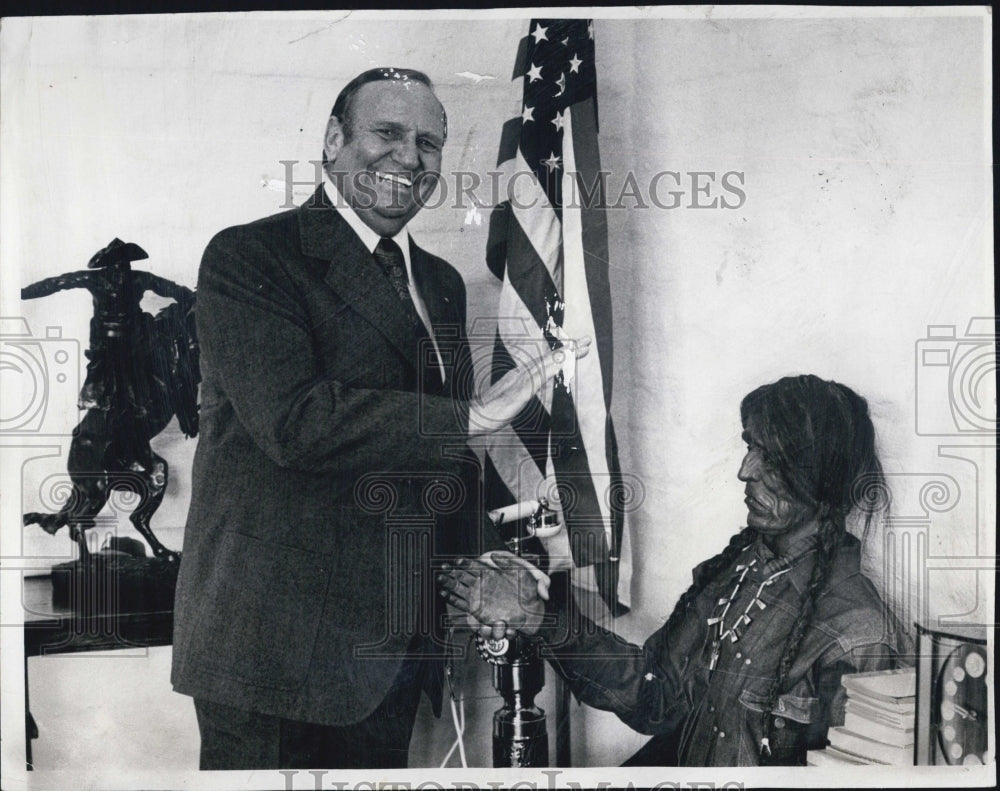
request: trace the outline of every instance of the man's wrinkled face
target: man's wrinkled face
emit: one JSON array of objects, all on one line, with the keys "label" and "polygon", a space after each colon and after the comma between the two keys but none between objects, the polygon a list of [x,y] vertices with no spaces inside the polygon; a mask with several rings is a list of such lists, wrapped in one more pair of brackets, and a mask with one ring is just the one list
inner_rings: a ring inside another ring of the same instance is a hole
[{"label": "man's wrinkled face", "polygon": [[426,85],[415,81],[383,80],[363,85],[354,96],[343,124],[337,118],[331,118],[327,127],[325,150],[335,182],[342,195],[366,224],[382,236],[394,236],[418,212],[434,190],[440,174],[442,148],[445,140],[445,123],[442,105]]},{"label": "man's wrinkled face", "polygon": [[753,418],[749,418],[742,436],[747,445],[747,451],[738,473],[738,478],[745,483],[745,500],[748,510],[747,525],[755,529],[762,535],[779,535],[796,529],[810,522],[815,516],[815,508],[803,502],[790,490],[781,474],[768,459],[763,440]]}]

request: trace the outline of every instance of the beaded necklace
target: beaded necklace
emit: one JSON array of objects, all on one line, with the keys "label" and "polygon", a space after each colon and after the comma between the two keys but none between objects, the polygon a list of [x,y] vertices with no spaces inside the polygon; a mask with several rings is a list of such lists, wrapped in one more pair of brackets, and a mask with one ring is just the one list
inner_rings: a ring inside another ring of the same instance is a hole
[{"label": "beaded necklace", "polygon": [[741,630],[752,622],[750,612],[755,606],[764,611],[767,605],[759,598],[766,587],[772,585],[777,578],[791,570],[790,566],[776,571],[760,584],[753,598],[739,617],[729,626],[725,626],[725,619],[731,606],[751,569],[756,566],[757,559],[753,558],[745,564],[737,564],[735,570],[739,575],[729,596],[720,598],[717,602],[716,610],[719,614],[707,619],[711,635],[711,654],[709,670],[714,671],[718,662],[723,640],[727,638],[734,644],[741,638]]}]

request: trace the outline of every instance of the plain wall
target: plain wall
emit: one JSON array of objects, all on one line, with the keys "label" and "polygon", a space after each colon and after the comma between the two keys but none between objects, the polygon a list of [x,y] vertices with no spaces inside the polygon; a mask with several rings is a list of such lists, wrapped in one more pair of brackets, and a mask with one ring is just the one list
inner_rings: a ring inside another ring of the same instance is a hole
[{"label": "plain wall", "polygon": [[[629,196],[608,212],[615,337],[614,405],[623,469],[643,482],[644,499],[629,516],[633,557],[632,613],[618,622],[621,633],[640,641],[666,618],[696,563],[717,552],[744,520],[738,401],[752,388],[787,374],[809,372],[844,382],[869,399],[894,497],[894,520],[872,539],[869,558],[908,617],[963,615],[965,621],[992,622],[992,575],[976,568],[990,565],[995,520],[994,457],[980,428],[996,418],[992,376],[973,376],[990,365],[990,336],[959,343],[971,318],[993,313],[987,18],[717,19],[692,16],[682,19],[596,21],[602,159],[613,197],[631,172],[643,190],[659,171],[679,171],[688,187],[678,208],[639,207]],[[114,236],[143,245],[151,259],[134,265],[194,287],[201,251],[218,229],[279,211],[285,200],[283,160],[299,160],[295,180],[311,180],[327,115],[338,90],[352,75],[377,64],[405,65],[429,72],[450,115],[444,167],[484,173],[495,165],[500,126],[519,109],[519,90],[509,81],[518,39],[527,32],[527,18],[387,22],[333,14],[4,20],[1,234],[4,317],[24,316],[37,337],[49,326],[61,327],[63,341],[86,348],[90,297],[78,291],[20,304],[16,289],[36,279],[79,268]],[[19,434],[3,443],[4,476],[18,495],[3,497],[4,553],[38,569],[71,555],[69,537],[16,528],[20,513],[49,503],[63,474],[78,382],[52,384],[46,436]],[[417,241],[459,267],[468,285],[470,318],[494,316],[497,288],[483,262],[488,224],[465,206],[424,211],[411,225]],[[617,765],[645,740],[608,714],[573,706],[573,758],[576,765]],[[171,485],[153,526],[167,544],[180,549],[194,445],[172,427],[153,444],[171,465]],[[692,209],[691,171],[715,173],[715,198],[722,173],[741,172],[746,199],[738,208]],[[921,363],[928,325],[954,326],[957,338],[942,345],[972,356],[932,370]],[[924,555],[883,568],[882,540],[893,532],[923,536]],[[439,761],[449,740],[423,717],[413,745],[416,766]],[[488,745],[491,698],[474,704],[468,739]],[[32,695],[54,710],[72,683],[33,682]],[[146,689],[152,705],[170,693],[161,656]],[[53,679],[64,678],[72,660],[45,660]],[[110,706],[115,682],[85,691]],[[111,517],[127,533],[126,502]],[[956,428],[956,402],[974,421]],[[114,730],[107,716],[87,726]],[[5,399],[13,392],[4,370]]]}]

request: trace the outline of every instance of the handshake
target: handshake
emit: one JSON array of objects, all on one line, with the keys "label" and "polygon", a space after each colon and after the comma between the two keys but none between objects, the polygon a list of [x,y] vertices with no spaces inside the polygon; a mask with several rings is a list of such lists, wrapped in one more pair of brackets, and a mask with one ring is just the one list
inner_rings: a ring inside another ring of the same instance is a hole
[{"label": "handshake", "polygon": [[437,580],[441,587],[441,594],[449,605],[465,615],[466,626],[476,631],[483,639],[513,638],[517,632],[529,636],[536,634],[540,628],[545,614],[545,603],[549,598],[550,578],[527,560],[505,551],[494,551],[474,560],[459,558],[452,564],[444,564]]}]

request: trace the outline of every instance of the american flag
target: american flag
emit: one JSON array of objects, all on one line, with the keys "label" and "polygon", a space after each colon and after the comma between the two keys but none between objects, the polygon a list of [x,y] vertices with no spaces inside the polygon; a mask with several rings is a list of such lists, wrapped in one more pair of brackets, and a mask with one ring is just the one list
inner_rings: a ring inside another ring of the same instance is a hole
[{"label": "american flag", "polygon": [[522,110],[503,127],[498,165],[508,178],[507,200],[495,207],[491,217],[486,263],[502,284],[491,368],[492,382],[500,378],[534,342],[556,347],[560,337],[592,337],[591,351],[530,403],[507,430],[491,435],[486,444],[485,477],[486,503],[490,509],[546,497],[561,514],[565,530],[543,540],[549,571],[570,570],[576,587],[598,591],[612,613],[627,612],[630,565],[624,540],[623,488],[614,430],[609,414],[612,392],[612,322],[608,267],[607,228],[599,161],[594,28],[592,21],[583,19],[531,20],[528,36],[521,40],[513,80],[523,82]]}]

